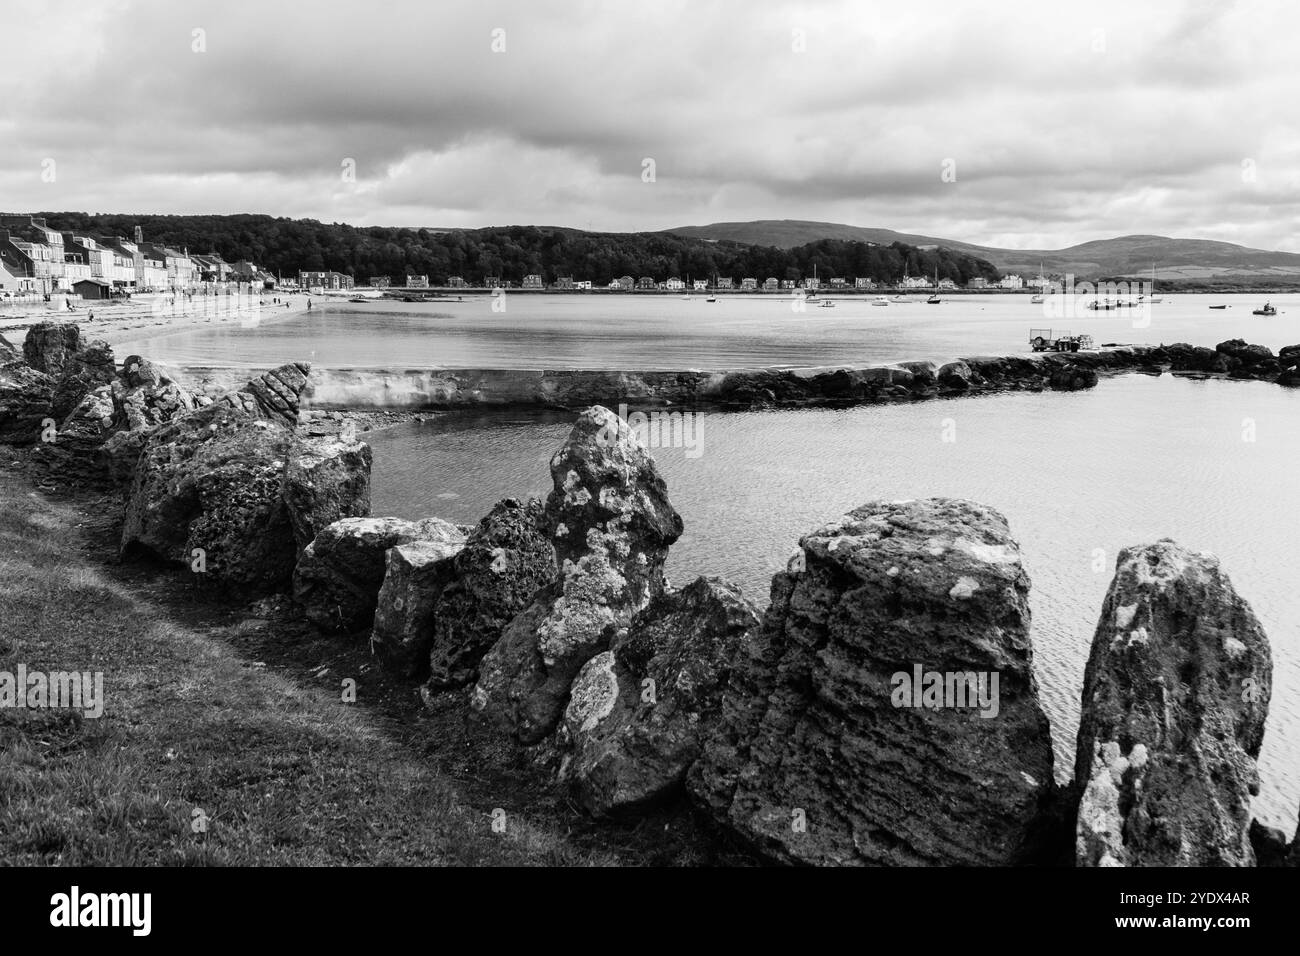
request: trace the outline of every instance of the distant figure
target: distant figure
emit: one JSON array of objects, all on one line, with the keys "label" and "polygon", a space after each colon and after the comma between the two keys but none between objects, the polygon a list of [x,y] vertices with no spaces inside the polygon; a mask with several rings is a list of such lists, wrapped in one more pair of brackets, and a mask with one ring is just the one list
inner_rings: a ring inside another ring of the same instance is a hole
[{"label": "distant figure", "polygon": [[312,307],[312,303],[310,299],[308,299],[307,302],[307,310],[311,311]]},{"label": "distant figure", "polygon": [[88,321],[93,322],[94,320],[94,316],[93,311],[89,311],[91,312],[88,312]]}]

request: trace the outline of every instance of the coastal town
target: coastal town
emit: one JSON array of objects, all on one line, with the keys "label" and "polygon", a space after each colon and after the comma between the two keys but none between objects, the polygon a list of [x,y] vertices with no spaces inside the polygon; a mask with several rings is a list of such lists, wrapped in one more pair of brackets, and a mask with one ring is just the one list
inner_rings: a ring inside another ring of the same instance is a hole
[{"label": "coastal town", "polygon": [[[953,279],[906,275],[896,284],[886,286],[866,277],[792,278],[715,276],[708,278],[621,275],[607,280],[531,273],[517,280],[503,275],[412,275],[359,277],[332,270],[303,270],[287,277],[247,260],[227,261],[217,250],[202,253],[147,239],[138,225],[130,238],[118,235],[90,235],[51,228],[43,217],[31,215],[0,215],[0,303],[41,302],[58,295],[94,300],[124,298],[141,292],[195,295],[254,294],[270,291],[299,291],[322,294],[368,289],[382,292],[428,290],[503,290],[564,292],[775,293],[803,291],[872,292],[882,287],[904,291],[958,291]],[[1047,288],[1050,280],[1041,276],[1029,279],[1011,273],[996,281],[974,276],[964,287],[971,291],[1017,291]]]}]

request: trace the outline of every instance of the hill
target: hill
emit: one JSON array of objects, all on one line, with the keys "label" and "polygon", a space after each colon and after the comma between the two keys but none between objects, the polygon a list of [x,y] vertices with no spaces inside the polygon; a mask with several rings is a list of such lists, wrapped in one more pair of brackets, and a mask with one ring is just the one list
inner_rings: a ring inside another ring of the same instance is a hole
[{"label": "hill", "polygon": [[833,239],[887,244],[898,242],[920,247],[937,246],[987,260],[1002,271],[1036,276],[1040,268],[1047,273],[1072,273],[1081,278],[1113,277],[1148,274],[1155,263],[1162,278],[1200,281],[1246,279],[1300,284],[1300,254],[1256,249],[1225,242],[1146,235],[1132,235],[1088,242],[1057,250],[1018,250],[984,246],[950,239],[842,224],[794,220],[759,220],[750,222],[730,222],[674,228],[667,232],[684,237],[789,248],[822,239]]}]

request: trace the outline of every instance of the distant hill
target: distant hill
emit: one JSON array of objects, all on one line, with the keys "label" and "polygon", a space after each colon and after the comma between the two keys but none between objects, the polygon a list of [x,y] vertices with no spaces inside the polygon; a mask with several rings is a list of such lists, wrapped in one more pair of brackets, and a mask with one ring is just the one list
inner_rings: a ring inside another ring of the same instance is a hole
[{"label": "distant hill", "polygon": [[1148,275],[1154,262],[1161,278],[1204,281],[1240,279],[1300,283],[1300,254],[1260,250],[1224,242],[1145,235],[1133,235],[1093,241],[1058,250],[1017,250],[983,246],[954,240],[885,229],[797,220],[760,220],[680,227],[665,231],[685,237],[790,248],[825,239],[850,240],[886,244],[900,242],[919,247],[938,246],[987,260],[1002,271],[1035,276],[1041,267],[1045,273],[1072,273],[1081,278]]}]

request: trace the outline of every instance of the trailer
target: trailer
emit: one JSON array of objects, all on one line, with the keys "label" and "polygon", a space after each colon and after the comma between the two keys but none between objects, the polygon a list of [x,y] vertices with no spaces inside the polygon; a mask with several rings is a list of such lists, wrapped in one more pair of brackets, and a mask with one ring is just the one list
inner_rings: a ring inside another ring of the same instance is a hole
[{"label": "trailer", "polygon": [[1029,343],[1034,352],[1054,351],[1059,352],[1077,352],[1081,350],[1090,350],[1094,348],[1092,336],[1087,334],[1072,335],[1068,330],[1058,333],[1051,329],[1031,329]]}]

